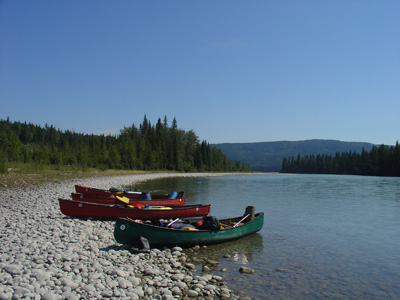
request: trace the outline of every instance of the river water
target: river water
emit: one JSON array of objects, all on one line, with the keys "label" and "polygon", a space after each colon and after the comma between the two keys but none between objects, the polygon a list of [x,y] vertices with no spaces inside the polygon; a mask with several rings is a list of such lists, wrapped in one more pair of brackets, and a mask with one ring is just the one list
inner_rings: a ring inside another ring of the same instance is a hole
[{"label": "river water", "polygon": [[[255,299],[400,299],[400,178],[389,178],[354,176],[316,175],[278,175],[254,175],[200,178],[172,178],[146,182],[136,187],[141,190],[149,190],[184,191],[188,204],[212,204],[210,214],[222,218],[243,215],[245,206],[250,205],[265,213],[264,227],[260,232],[240,240],[223,244],[209,246],[196,254],[197,258],[206,257],[220,263],[212,268],[213,273],[222,276],[232,290]],[[256,270],[253,274],[240,274],[239,269],[242,265]],[[198,263],[199,273],[202,266]]]}]

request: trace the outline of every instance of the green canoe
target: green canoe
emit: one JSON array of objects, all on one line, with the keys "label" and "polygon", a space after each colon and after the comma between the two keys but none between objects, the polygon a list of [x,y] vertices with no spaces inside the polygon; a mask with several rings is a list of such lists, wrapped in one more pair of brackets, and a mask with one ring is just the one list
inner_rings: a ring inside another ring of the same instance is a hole
[{"label": "green canoe", "polygon": [[[130,219],[122,218],[117,219],[114,232],[114,237],[118,243],[130,245],[140,245],[140,241],[141,237],[148,239],[150,247],[177,246],[190,246],[221,243],[238,239],[254,233],[258,231],[263,227],[264,217],[264,212],[259,212],[251,216],[247,215],[229,219],[219,220],[219,228],[214,230],[198,229],[191,225],[187,225],[186,229],[180,229],[157,225],[149,223],[140,223]],[[190,224],[197,224],[200,219],[190,219]]]}]

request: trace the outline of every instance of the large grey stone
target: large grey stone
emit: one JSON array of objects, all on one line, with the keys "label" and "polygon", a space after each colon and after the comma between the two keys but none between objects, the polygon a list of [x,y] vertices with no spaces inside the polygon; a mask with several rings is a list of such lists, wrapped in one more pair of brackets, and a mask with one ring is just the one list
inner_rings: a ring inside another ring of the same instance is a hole
[{"label": "large grey stone", "polygon": [[22,270],[21,272],[21,266],[19,265],[12,264],[4,266],[4,270],[9,273],[13,275],[16,275],[21,274]]}]

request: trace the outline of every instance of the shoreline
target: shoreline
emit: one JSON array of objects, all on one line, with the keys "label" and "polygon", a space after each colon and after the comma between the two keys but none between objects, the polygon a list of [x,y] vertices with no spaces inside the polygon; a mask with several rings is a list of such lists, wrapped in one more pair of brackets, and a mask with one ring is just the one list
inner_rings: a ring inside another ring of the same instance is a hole
[{"label": "shoreline", "polygon": [[0,222],[2,241],[0,245],[0,299],[13,299],[26,298],[51,300],[56,299],[104,299],[193,299],[250,299],[234,295],[219,276],[209,274],[193,275],[194,266],[186,262],[186,255],[182,249],[178,247],[171,249],[153,249],[148,253],[132,254],[126,246],[116,244],[113,235],[114,221],[71,218],[64,216],[59,209],[58,198],[69,198],[74,189],[74,184],[80,184],[99,188],[122,187],[150,180],[175,177],[207,177],[257,175],[252,173],[149,173],[145,174],[125,175],[68,179],[59,182],[47,182],[42,184],[8,188],[1,191]]}]

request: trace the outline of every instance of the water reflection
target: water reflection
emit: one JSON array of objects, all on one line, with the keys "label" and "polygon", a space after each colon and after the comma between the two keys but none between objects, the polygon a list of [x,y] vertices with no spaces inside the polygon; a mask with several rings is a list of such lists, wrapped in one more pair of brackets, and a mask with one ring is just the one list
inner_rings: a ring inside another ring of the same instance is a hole
[{"label": "water reflection", "polygon": [[201,272],[206,265],[214,273],[228,272],[230,271],[237,272],[240,267],[245,265],[251,267],[251,265],[257,263],[254,258],[256,253],[263,253],[263,239],[261,234],[256,233],[238,240],[204,247],[194,247],[186,250],[188,261],[195,264],[197,267],[196,271]]}]

